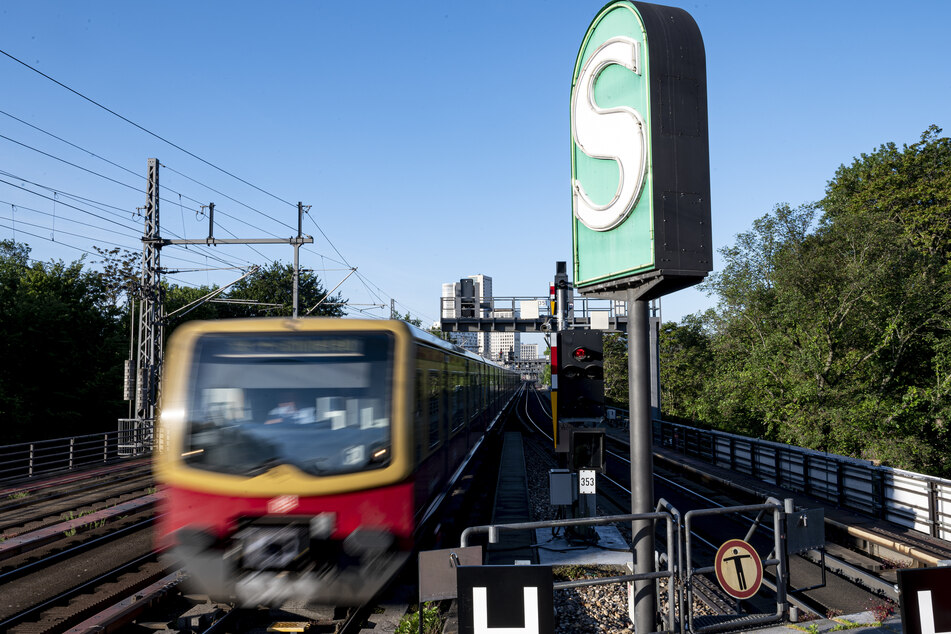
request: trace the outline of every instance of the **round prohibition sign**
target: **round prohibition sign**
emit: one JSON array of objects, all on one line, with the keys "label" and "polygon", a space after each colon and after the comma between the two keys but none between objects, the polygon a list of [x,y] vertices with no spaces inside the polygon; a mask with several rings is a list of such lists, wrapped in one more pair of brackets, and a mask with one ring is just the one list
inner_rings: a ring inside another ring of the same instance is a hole
[{"label": "round prohibition sign", "polygon": [[748,599],[757,593],[763,581],[763,569],[761,559],[753,547],[745,541],[738,539],[731,539],[719,547],[715,559],[715,569],[717,580],[725,592],[737,599]]}]

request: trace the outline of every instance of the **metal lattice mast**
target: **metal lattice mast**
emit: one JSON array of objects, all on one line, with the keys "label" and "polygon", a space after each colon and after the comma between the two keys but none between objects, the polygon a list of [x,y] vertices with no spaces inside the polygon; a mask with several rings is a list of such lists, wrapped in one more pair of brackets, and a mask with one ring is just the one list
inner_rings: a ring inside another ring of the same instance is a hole
[{"label": "metal lattice mast", "polygon": [[313,244],[313,237],[302,234],[302,216],[309,206],[298,203],[298,233],[296,237],[286,238],[214,239],[214,203],[209,204],[209,229],[208,238],[169,240],[160,238],[159,193],[159,160],[148,158],[148,176],[144,226],[142,268],[139,293],[140,305],[135,369],[135,407],[133,419],[119,419],[120,433],[120,455],[133,455],[152,449],[152,431],[160,395],[160,381],[163,359],[164,294],[161,283],[160,251],[163,245],[195,245],[216,246],[220,244],[290,244],[295,248],[294,279],[294,317],[297,317],[297,289],[300,274],[298,250],[302,244]]},{"label": "metal lattice mast", "polygon": [[159,160],[151,157],[148,161],[148,177],[144,227],[140,310],[138,336],[136,405],[135,418],[138,423],[154,420],[156,407],[159,373],[162,356],[162,297],[160,281],[160,252],[161,242],[159,226]]}]

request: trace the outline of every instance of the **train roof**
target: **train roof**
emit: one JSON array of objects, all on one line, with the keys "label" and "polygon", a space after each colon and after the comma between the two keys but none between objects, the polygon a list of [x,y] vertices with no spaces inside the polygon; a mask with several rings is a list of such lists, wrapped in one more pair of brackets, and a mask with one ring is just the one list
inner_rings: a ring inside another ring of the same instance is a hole
[{"label": "train roof", "polygon": [[[442,339],[423,329],[403,320],[383,320],[337,317],[302,317],[300,321],[321,321],[328,322],[332,321],[361,322],[372,324],[377,328],[384,324],[398,325],[407,329],[412,336],[416,340],[477,362],[504,369],[501,365],[494,361],[476,354],[454,343]],[[285,317],[260,317],[256,318],[221,319],[217,320],[197,320],[184,323],[179,328],[186,330],[196,329],[202,331],[226,330],[240,324],[255,323],[259,324],[272,323],[276,324],[296,321],[291,318]],[[234,330],[244,330],[239,327]]]}]

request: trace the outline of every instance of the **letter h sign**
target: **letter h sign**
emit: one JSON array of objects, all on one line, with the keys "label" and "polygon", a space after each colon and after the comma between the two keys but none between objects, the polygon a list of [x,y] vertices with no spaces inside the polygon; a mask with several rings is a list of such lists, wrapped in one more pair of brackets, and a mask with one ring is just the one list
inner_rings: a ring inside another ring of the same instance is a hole
[{"label": "letter h sign", "polygon": [[457,568],[457,577],[459,608],[459,634],[550,634],[554,627],[553,586],[552,570],[550,566],[470,566]]}]

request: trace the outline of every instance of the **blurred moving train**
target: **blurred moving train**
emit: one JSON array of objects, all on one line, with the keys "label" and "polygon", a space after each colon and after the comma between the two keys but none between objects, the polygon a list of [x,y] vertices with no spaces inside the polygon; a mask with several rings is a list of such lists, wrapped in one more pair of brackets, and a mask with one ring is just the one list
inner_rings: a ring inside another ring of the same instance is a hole
[{"label": "blurred moving train", "polygon": [[234,600],[243,605],[279,605],[287,601],[340,604],[365,602],[403,564],[420,532],[513,397],[519,383],[518,375],[401,321],[384,321],[315,318],[227,320],[189,323],[178,329],[168,343],[154,471],[164,493],[156,537],[188,571],[195,587],[219,600]]}]

